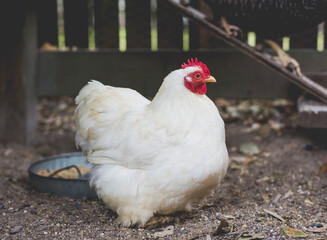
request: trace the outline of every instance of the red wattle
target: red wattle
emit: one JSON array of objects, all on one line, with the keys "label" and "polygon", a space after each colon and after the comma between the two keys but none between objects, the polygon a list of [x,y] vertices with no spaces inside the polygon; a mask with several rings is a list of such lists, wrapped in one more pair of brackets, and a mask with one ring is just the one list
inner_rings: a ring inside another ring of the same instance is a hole
[{"label": "red wattle", "polygon": [[196,92],[202,95],[206,93],[207,91],[207,87],[205,83],[202,84],[196,88]]},{"label": "red wattle", "polygon": [[191,91],[191,92],[196,93],[203,95],[204,94],[207,92],[207,87],[205,83],[203,83],[196,87],[193,84],[193,83],[186,80],[184,82],[185,87]]}]

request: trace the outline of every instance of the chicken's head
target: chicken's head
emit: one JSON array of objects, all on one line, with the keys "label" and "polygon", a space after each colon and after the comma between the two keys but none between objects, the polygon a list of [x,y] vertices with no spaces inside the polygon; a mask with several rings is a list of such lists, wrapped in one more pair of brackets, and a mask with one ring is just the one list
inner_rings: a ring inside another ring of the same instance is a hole
[{"label": "chicken's head", "polygon": [[184,77],[184,83],[185,87],[191,91],[191,92],[201,94],[201,95],[206,93],[207,91],[206,82],[216,82],[215,78],[211,76],[209,70],[206,65],[201,62],[196,58],[193,60],[194,59],[189,59],[187,64],[183,63],[181,67],[184,69],[191,67],[193,68],[196,67],[192,72],[188,73],[188,75]]}]

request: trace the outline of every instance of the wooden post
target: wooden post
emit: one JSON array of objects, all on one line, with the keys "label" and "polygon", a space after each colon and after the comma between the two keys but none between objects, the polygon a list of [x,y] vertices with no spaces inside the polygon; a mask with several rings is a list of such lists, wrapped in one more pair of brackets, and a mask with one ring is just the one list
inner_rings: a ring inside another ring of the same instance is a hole
[{"label": "wooden post", "polygon": [[3,1],[0,8],[0,29],[2,37],[0,39],[0,141],[13,142],[29,143],[32,137],[36,123],[36,101],[34,89],[36,54],[37,39],[36,36],[36,18],[34,1],[19,0]]}]

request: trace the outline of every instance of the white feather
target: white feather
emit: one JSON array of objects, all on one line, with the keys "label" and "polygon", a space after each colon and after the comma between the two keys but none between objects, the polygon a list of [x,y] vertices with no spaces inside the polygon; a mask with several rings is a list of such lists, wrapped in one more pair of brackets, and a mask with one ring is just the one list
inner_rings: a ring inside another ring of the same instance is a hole
[{"label": "white feather", "polygon": [[126,226],[133,224],[144,225],[154,213],[169,214],[177,211],[190,210],[191,204],[207,196],[218,186],[221,179],[225,174],[228,164],[228,155],[225,143],[225,135],[224,124],[215,105],[207,96],[193,93],[184,86],[184,77],[199,68],[188,67],[169,73],[152,102],[148,100],[135,91],[130,89],[106,86],[96,81],[91,81],[80,92],[76,99],[77,108],[75,113],[77,124],[76,142],[87,155],[87,160],[95,165],[92,171],[91,183],[96,189],[97,193],[110,208],[118,213],[120,221]]}]

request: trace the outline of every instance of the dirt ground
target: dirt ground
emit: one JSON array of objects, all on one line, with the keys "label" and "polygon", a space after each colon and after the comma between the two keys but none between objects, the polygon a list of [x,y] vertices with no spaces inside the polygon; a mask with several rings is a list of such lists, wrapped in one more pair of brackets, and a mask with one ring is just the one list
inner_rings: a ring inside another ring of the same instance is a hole
[{"label": "dirt ground", "polygon": [[[72,199],[36,192],[29,186],[27,169],[30,164],[47,156],[75,151],[73,114],[74,108],[73,99],[67,97],[58,99],[40,99],[39,108],[39,123],[37,136],[32,147],[16,144],[0,144],[0,239],[149,239],[161,237],[168,239],[294,239],[294,234],[309,239],[327,239],[327,200],[327,173],[318,173],[326,161],[327,151],[327,130],[308,130],[297,127],[294,103],[285,100],[265,101],[228,101],[220,98],[216,102],[226,123],[227,142],[231,161],[227,174],[223,181],[216,198],[212,197],[208,199],[207,204],[196,205],[191,213],[176,217],[176,221],[169,224],[151,229],[145,228],[123,228],[115,224],[116,214],[104,206],[100,199]],[[217,232],[218,225],[229,224]],[[300,230],[297,234],[289,228]]]}]

